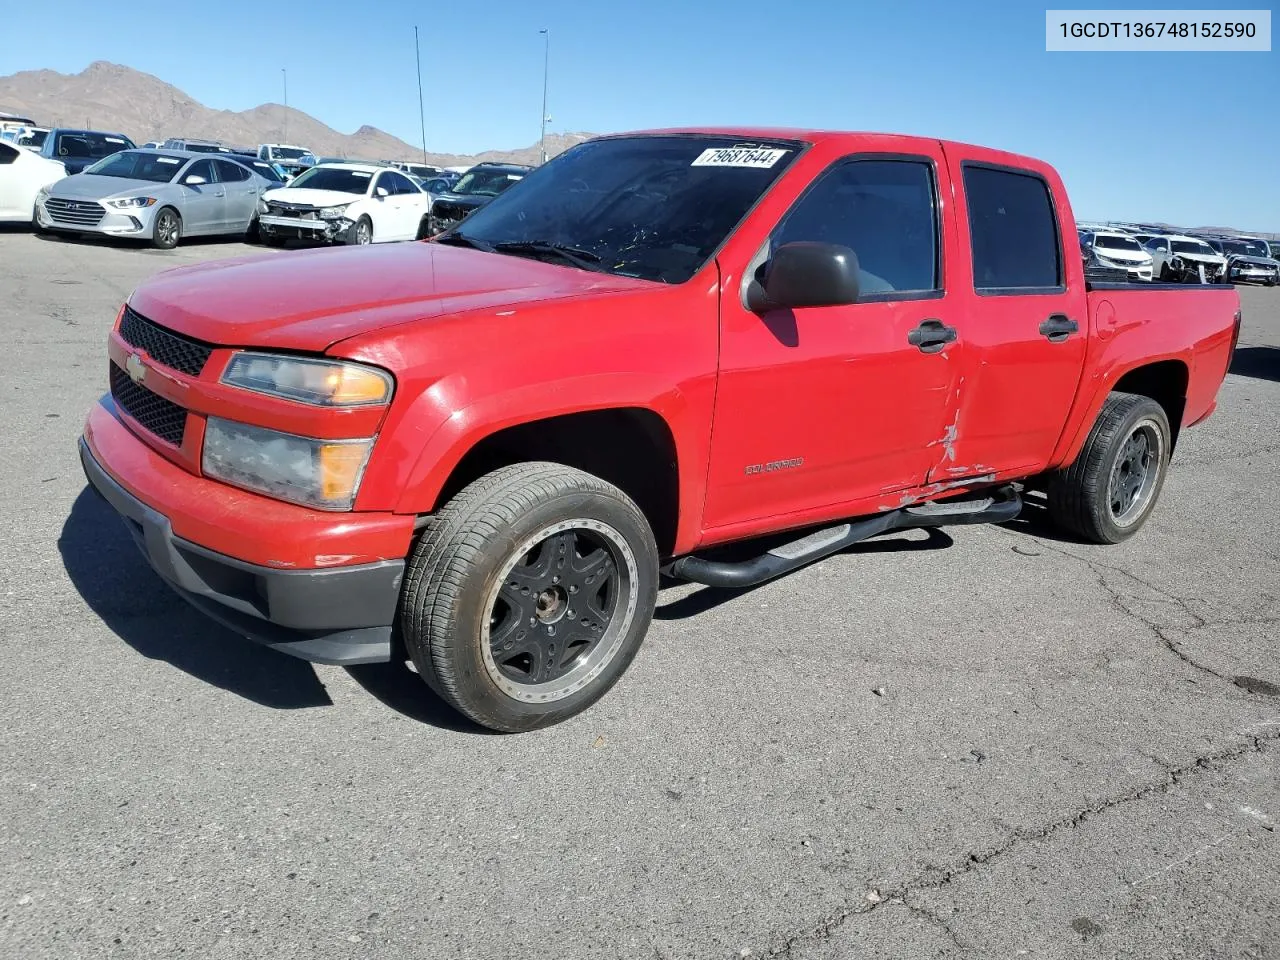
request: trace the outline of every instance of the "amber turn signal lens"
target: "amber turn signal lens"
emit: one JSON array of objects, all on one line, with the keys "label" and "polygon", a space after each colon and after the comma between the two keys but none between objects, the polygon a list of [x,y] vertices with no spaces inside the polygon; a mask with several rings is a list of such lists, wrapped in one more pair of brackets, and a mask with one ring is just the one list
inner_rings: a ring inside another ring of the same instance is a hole
[{"label": "amber turn signal lens", "polygon": [[340,443],[328,443],[317,446],[320,495],[324,501],[334,503],[343,502],[352,503],[368,454],[368,447],[362,444]]}]

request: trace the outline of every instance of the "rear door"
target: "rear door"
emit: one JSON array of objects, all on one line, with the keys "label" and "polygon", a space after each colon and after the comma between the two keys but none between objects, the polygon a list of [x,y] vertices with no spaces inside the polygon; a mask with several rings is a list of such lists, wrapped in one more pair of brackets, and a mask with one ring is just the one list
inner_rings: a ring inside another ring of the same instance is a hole
[{"label": "rear door", "polygon": [[968,277],[956,292],[963,303],[965,346],[942,458],[931,468],[931,482],[997,473],[1012,475],[1033,473],[1047,465],[1066,422],[1083,368],[1088,322],[1082,270],[1074,236],[1064,239],[1071,223],[1060,223],[1054,197],[1063,196],[1061,182],[1050,168],[1004,166],[963,154],[965,148],[948,146],[948,160],[960,202],[957,218],[968,249]]},{"label": "rear door", "polygon": [[260,189],[257,179],[245,168],[236,163],[221,159],[213,160],[220,181],[223,185],[226,193],[226,221],[224,225],[228,231],[237,233],[247,231],[249,224],[255,216]]},{"label": "rear door", "polygon": [[[182,229],[184,235],[207,234],[223,230],[226,220],[226,186],[217,182],[213,159],[201,159],[193,163],[182,176],[180,181],[183,197],[181,215],[183,220]],[[192,177],[203,179],[201,183],[191,183]]]},{"label": "rear door", "polygon": [[801,516],[806,520],[857,513],[857,502],[920,486],[938,453],[958,351],[964,350],[961,326],[943,255],[944,238],[952,234],[938,182],[945,175],[940,147],[914,155],[867,153],[844,157],[826,168],[794,203],[744,272],[755,276],[779,245],[794,242],[825,242],[850,247],[859,258],[861,294],[857,304],[751,312],[736,286],[721,293],[721,365],[715,407],[705,521],[708,528],[741,527],[763,517]]}]

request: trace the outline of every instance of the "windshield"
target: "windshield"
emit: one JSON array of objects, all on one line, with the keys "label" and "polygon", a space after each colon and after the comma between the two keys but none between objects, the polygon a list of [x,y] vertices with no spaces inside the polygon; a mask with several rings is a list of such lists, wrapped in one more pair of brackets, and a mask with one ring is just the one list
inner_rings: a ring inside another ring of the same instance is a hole
[{"label": "windshield", "polygon": [[135,146],[126,139],[118,136],[95,132],[84,131],[80,132],[63,132],[58,134],[54,146],[54,152],[57,157],[78,158],[101,158]]},{"label": "windshield", "polygon": [[347,169],[331,166],[316,166],[303,173],[291,182],[290,187],[297,188],[304,187],[310,189],[327,190],[345,193],[363,195],[367,193],[373,173],[369,172]]},{"label": "windshield", "polygon": [[296,160],[311,156],[310,152],[302,148],[288,147],[272,147],[270,150],[270,155],[272,159]]},{"label": "windshield", "polygon": [[1099,248],[1122,250],[1136,252],[1141,252],[1141,247],[1137,240],[1133,238],[1099,234],[1095,236],[1094,247]]},{"label": "windshield", "polygon": [[470,171],[461,178],[450,192],[461,195],[469,195],[496,196],[524,177],[524,171],[512,171],[483,168]]},{"label": "windshield", "polygon": [[801,144],[790,140],[742,146],[730,138],[674,135],[610,138],[577,145],[531,173],[518,189],[507,192],[470,215],[456,232],[487,244],[543,242],[571,247],[599,258],[598,268],[608,272],[669,283],[683,283],[702,267],[800,151]]},{"label": "windshield", "polygon": [[1179,241],[1176,240],[1171,242],[1171,248],[1173,253],[1182,253],[1193,254],[1203,256],[1216,256],[1215,251],[1205,243],[1201,242]]},{"label": "windshield", "polygon": [[159,183],[169,182],[187,161],[185,157],[175,156],[132,150],[127,150],[112,155],[95,163],[84,170],[85,174],[149,181]]},{"label": "windshield", "polygon": [[1270,255],[1267,250],[1259,241],[1224,241],[1224,245],[1228,247],[1229,252],[1241,255],[1267,258]]}]

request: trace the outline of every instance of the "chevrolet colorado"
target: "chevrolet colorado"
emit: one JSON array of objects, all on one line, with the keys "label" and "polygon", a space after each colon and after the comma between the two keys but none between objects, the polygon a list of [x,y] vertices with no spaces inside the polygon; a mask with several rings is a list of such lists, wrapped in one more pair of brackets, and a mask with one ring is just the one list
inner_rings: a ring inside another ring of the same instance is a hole
[{"label": "chevrolet colorado", "polygon": [[[1233,287],[1091,282],[1075,250],[1075,222],[1059,176],[1046,163],[989,149],[921,137],[716,128],[610,136],[571,148],[430,242],[292,253],[188,266],[153,277],[127,299],[109,336],[109,392],[89,412],[80,450],[88,480],[121,514],[155,570],[189,602],[244,635],[310,661],[351,665],[409,656],[425,681],[460,712],[497,731],[521,731],[563,720],[598,700],[634,659],[654,612],[660,574],[725,587],[761,582],[891,529],[1008,520],[1020,510],[1020,482],[1035,478],[1058,525],[1081,539],[1110,544],[1132,536],[1153,512],[1180,430],[1211,414],[1240,330],[1239,300]],[[710,548],[772,537],[734,560]]]}]

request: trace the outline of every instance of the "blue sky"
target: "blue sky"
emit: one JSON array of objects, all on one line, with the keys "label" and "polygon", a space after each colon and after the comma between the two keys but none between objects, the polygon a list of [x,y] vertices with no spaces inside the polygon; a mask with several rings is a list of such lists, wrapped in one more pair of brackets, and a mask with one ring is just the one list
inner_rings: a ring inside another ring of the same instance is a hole
[{"label": "blue sky", "polygon": [[[984,144],[1042,157],[1062,171],[1079,217],[1149,219],[1280,232],[1280,53],[1046,53],[1043,4],[1023,2],[850,2],[846,0],[670,0],[589,4],[564,0],[462,0],[449,4],[380,0],[369,4],[222,0],[214,5],[135,0],[125,5],[64,0],[55,7],[13,3],[5,16],[6,35],[37,39],[3,46],[0,74],[43,67],[74,73],[100,58],[154,73],[211,107],[238,110],[281,99],[280,67],[288,68],[290,104],[347,133],[368,122],[416,144],[420,142],[412,26],[421,27],[429,149],[455,152],[525,146],[538,140],[545,27],[551,35],[550,130],[602,132],[657,126],[755,123],[926,134]],[[1098,2],[1051,6],[1103,8]],[[1232,6],[1200,2],[1199,9]]]}]

